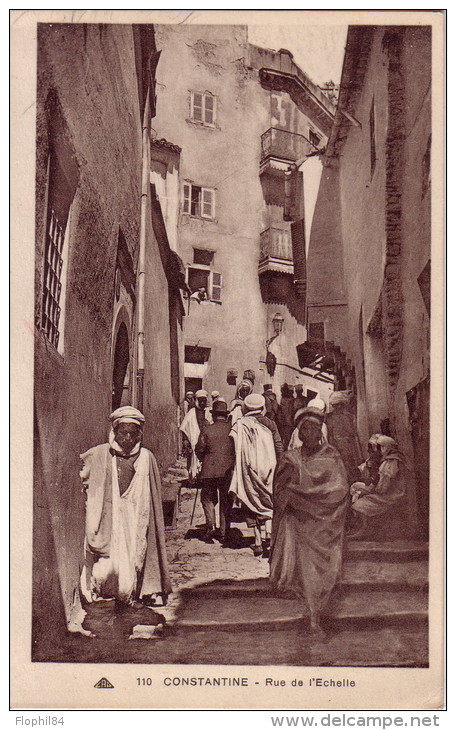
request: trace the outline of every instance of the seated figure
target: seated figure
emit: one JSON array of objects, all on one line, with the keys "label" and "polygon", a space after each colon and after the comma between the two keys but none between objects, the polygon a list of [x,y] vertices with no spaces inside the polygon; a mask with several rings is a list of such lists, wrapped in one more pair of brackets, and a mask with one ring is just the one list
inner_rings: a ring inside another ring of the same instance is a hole
[{"label": "seated figure", "polygon": [[[404,456],[399,450],[396,442],[390,437],[381,434],[377,434],[370,439],[371,449],[367,460],[361,467],[362,481],[353,483],[350,489],[352,496],[352,509],[358,519],[358,525],[350,535],[351,539],[371,539],[382,536],[393,537],[395,532],[403,534],[407,531],[408,525],[403,523],[407,518],[407,494],[408,468]],[[375,450],[374,438],[376,442],[377,454]],[[388,514],[388,520],[384,519]]]}]

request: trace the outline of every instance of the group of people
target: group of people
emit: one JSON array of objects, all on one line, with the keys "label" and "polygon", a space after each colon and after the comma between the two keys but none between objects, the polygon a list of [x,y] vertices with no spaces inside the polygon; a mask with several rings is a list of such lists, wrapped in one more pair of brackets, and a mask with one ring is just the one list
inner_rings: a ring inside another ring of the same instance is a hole
[{"label": "group of people", "polygon": [[[353,537],[371,538],[401,514],[407,519],[407,464],[392,437],[377,433],[369,439],[367,459],[362,462],[354,422],[349,409],[349,393],[338,391],[330,396],[331,413],[325,414],[325,403],[319,398],[293,409],[293,424],[288,423],[286,432],[270,387],[265,385],[264,395],[253,392],[253,382],[242,381],[230,406],[214,390],[210,409],[206,390],[198,390],[189,405],[181,426],[188,455],[189,472],[201,488],[201,501],[205,517],[204,539],[211,541],[216,537],[229,548],[232,507],[237,507],[254,533],[253,553],[258,556],[269,553],[271,582],[276,589],[301,596],[308,605],[312,631],[319,632],[319,618],[340,573],[347,513],[351,515]],[[126,605],[164,603],[171,588],[166,558],[164,525],[160,493],[160,477],[154,455],[142,445],[144,414],[129,405],[112,412],[109,441],[84,452],[81,476],[86,497],[85,558],[81,578],[81,593],[87,602],[115,599]],[[216,527],[216,507],[219,502],[219,528]]]},{"label": "group of people", "polygon": [[[207,407],[208,393],[202,390],[195,393],[195,404],[189,408],[180,429],[185,435],[192,476],[201,487],[201,501],[205,517],[204,539],[208,541],[218,538],[224,546],[230,547],[230,517],[233,507],[240,508],[243,519],[254,532],[253,553],[258,556],[269,554],[271,583],[278,589],[305,597],[310,613],[312,630],[318,631],[320,614],[341,571],[343,538],[347,527],[352,539],[369,539],[388,534],[384,524],[397,523],[398,515],[407,516],[407,463],[391,436],[376,434],[369,439],[367,460],[363,461],[355,423],[350,408],[351,393],[337,390],[329,396],[329,409],[319,395],[308,402],[299,387],[295,397],[289,385],[282,386],[282,398],[279,405],[270,385],[265,385],[263,395],[253,392],[253,383],[245,378],[237,387],[236,395],[229,407],[217,391],[212,393],[212,408]],[[219,528],[216,527],[216,503],[220,503]]]}]

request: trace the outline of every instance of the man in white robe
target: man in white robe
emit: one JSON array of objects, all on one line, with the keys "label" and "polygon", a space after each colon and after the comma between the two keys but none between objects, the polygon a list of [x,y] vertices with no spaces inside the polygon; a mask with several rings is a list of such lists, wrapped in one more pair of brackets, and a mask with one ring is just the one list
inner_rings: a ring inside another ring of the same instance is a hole
[{"label": "man in white robe", "polygon": [[102,600],[114,599],[122,605],[141,607],[143,601],[152,602],[159,595],[164,605],[171,590],[166,557],[164,525],[161,499],[160,478],[155,458],[151,452],[141,445],[144,417],[136,408],[124,406],[111,413],[112,427],[108,442],[91,448],[80,456],[84,465],[80,473],[86,498],[85,558],[80,581],[81,592],[87,604]]},{"label": "man in white robe", "polygon": [[207,391],[201,389],[196,392],[195,397],[196,400],[195,407],[189,410],[181,423],[180,430],[184,435],[184,449],[187,453],[188,459],[188,469],[191,481],[195,480],[201,470],[201,462],[196,455],[195,448],[201,431],[204,430],[206,424],[212,423],[212,417],[209,415],[207,407],[207,399],[208,395]]},{"label": "man in white robe", "polygon": [[256,417],[263,414],[265,407],[265,401],[264,397],[253,392],[244,399],[244,416],[237,419],[232,428],[230,434],[234,441],[235,449],[235,465],[229,490],[244,507],[247,525],[254,528],[255,539],[253,549],[254,554],[258,556],[263,554],[261,527],[265,526],[266,538],[270,535],[272,515],[272,488],[276,459],[276,455],[273,437],[270,429],[258,421]]}]

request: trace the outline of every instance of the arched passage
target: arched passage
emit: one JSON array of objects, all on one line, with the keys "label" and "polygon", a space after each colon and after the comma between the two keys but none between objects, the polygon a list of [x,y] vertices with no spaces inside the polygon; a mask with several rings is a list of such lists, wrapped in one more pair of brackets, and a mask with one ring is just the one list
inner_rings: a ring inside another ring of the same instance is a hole
[{"label": "arched passage", "polygon": [[114,410],[129,402],[129,371],[128,367],[130,358],[128,330],[125,323],[123,321],[119,327],[116,338],[114,352],[113,372],[112,383],[112,409]]}]

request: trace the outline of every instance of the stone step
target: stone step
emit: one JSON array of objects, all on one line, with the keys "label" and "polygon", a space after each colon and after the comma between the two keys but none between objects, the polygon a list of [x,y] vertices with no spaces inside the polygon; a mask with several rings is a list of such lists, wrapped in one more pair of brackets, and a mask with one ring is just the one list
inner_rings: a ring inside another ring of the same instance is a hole
[{"label": "stone step", "polygon": [[383,624],[388,621],[393,621],[405,619],[411,623],[416,622],[426,621],[428,614],[428,595],[426,591],[399,591],[386,589],[375,591],[366,591],[363,587],[357,588],[352,587],[349,591],[339,588],[334,591],[326,610],[327,615],[336,620],[365,621],[373,620],[374,624]]},{"label": "stone step", "polygon": [[[262,629],[287,628],[303,619],[308,614],[303,600],[282,598],[271,594],[264,581],[244,581],[251,585],[241,587],[233,582],[234,593],[215,587],[204,586],[182,592],[182,603],[177,614],[177,625],[212,628]],[[335,591],[326,612],[331,624],[345,622],[371,623],[375,626],[401,622],[413,623],[426,621],[428,605],[426,592],[412,591],[379,590],[374,593],[361,588],[352,588],[348,591],[340,588]],[[262,583],[255,588],[254,583]]]},{"label": "stone step", "polygon": [[343,567],[342,578],[339,585],[346,587],[351,586],[364,586],[368,588],[385,587],[401,590],[407,589],[426,590],[428,586],[428,563],[424,560],[418,561],[385,563],[367,560],[357,560],[350,562],[346,562]]},{"label": "stone step", "polygon": [[166,471],[167,475],[173,475],[183,479],[187,479],[188,477],[188,472],[186,468],[175,467],[171,467]]},{"label": "stone step", "polygon": [[303,602],[296,600],[284,600],[251,590],[247,598],[245,594],[237,596],[217,595],[210,596],[205,593],[201,595],[197,589],[191,597],[184,598],[183,604],[178,611],[176,623],[178,627],[201,627],[217,629],[240,629],[245,630],[287,628],[296,623],[302,621],[303,613]]},{"label": "stone step", "polygon": [[[363,588],[377,591],[385,589],[401,591],[413,590],[424,591],[428,590],[428,564],[424,561],[412,561],[408,563],[380,563],[360,560],[344,564],[342,577],[338,584],[339,589],[346,591],[352,588],[357,589]],[[267,577],[250,580],[218,580],[199,585],[196,590],[200,596],[212,596],[217,595],[229,597],[234,597],[243,593],[247,595],[254,593],[271,596],[277,595],[271,586]],[[192,594],[195,588],[189,589],[183,588],[181,592],[183,596]]]},{"label": "stone step", "polygon": [[[304,679],[308,676],[302,668],[323,666],[346,667],[428,667],[428,639],[426,624],[393,626],[374,628],[370,626],[328,629],[325,640],[317,644],[312,642],[305,625],[298,624],[282,631],[264,629],[259,635],[258,630],[244,630],[240,636],[239,631],[223,628],[219,630],[188,626],[178,627],[167,627],[163,638],[148,640],[141,639],[116,641],[95,640],[72,636],[53,650],[52,661],[82,663],[176,664],[269,666],[268,675],[272,677],[280,676],[279,666],[296,666],[296,677]],[[47,656],[43,661],[51,661]]]},{"label": "stone step", "polygon": [[392,563],[424,560],[428,560],[428,544],[424,542],[413,541],[409,540],[400,540],[388,542],[355,541],[347,540],[344,552],[344,559],[347,561],[360,560],[368,560],[378,562],[394,562]]},{"label": "stone step", "polygon": [[[270,670],[279,665],[302,667],[332,666],[339,667],[428,667],[428,645],[427,628],[424,624],[414,627],[404,625],[397,627],[388,626],[376,629],[368,627],[327,630],[326,637],[323,642],[313,643],[307,632],[305,625],[297,625],[278,631],[265,629],[260,635],[254,630],[242,632],[242,636],[235,630],[210,630],[184,627],[174,629],[170,637],[176,656],[168,659],[183,663],[234,665],[271,665]],[[152,663],[165,661],[156,644],[150,648],[156,652],[146,660]]]}]

